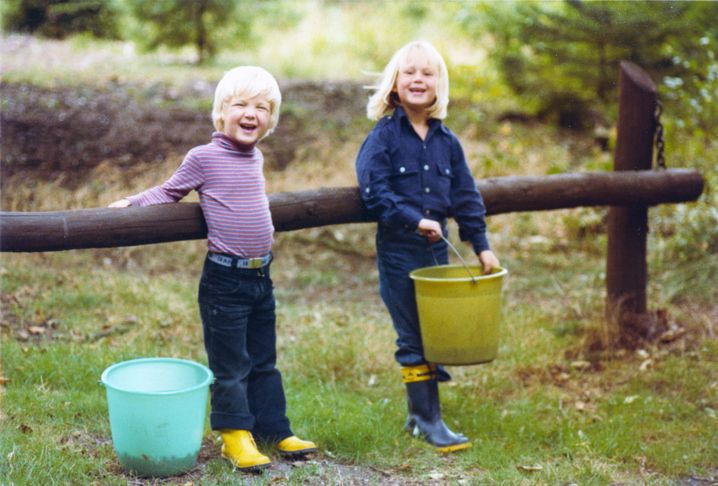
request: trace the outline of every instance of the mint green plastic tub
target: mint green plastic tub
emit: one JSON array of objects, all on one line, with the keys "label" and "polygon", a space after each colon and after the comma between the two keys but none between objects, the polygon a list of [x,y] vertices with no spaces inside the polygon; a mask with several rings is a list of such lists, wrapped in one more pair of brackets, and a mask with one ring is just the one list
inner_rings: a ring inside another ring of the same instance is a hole
[{"label": "mint green plastic tub", "polygon": [[101,385],[106,388],[112,437],[115,450],[121,465],[125,470],[139,476],[163,477],[181,474],[192,468],[196,462],[203,438],[209,388],[213,380],[213,374],[206,366],[187,360],[167,358],[149,358],[128,361],[116,364],[106,369],[101,376]]}]

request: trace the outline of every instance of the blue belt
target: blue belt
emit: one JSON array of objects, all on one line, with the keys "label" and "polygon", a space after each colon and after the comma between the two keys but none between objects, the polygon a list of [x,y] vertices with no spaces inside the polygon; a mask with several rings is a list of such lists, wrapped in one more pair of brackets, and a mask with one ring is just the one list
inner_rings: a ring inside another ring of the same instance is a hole
[{"label": "blue belt", "polygon": [[207,257],[208,259],[218,264],[232,268],[253,269],[259,269],[269,264],[272,260],[272,254],[270,253],[264,257],[260,258],[252,258],[248,259],[216,253],[209,251]]}]

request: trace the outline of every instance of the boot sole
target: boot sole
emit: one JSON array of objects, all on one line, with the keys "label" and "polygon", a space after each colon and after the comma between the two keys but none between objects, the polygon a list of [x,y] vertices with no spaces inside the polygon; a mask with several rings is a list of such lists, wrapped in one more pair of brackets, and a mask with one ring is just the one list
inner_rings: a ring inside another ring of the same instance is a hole
[{"label": "boot sole", "polygon": [[467,449],[471,447],[473,445],[469,442],[465,443],[448,446],[438,447],[439,446],[434,446],[436,449],[442,452],[456,452],[458,451]]},{"label": "boot sole", "polygon": [[235,464],[233,460],[226,456],[227,455],[222,454],[222,457],[226,460],[237,470],[244,472],[257,473],[271,465],[271,460],[264,463],[253,465],[243,466],[239,466]]},{"label": "boot sole", "polygon": [[286,451],[276,448],[277,452],[279,453],[281,457],[286,458],[293,459],[297,459],[316,452],[318,448],[314,447],[315,448],[310,448],[294,451]]}]

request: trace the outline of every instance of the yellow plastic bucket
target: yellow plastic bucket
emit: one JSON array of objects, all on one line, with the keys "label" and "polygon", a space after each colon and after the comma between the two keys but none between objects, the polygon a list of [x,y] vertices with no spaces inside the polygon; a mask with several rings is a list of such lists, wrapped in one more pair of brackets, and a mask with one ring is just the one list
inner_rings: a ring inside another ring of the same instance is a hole
[{"label": "yellow plastic bucket", "polygon": [[425,358],[430,362],[446,365],[471,365],[484,363],[494,360],[498,354],[499,333],[502,305],[502,292],[503,278],[508,272],[503,268],[494,268],[491,274],[484,276],[481,266],[441,265],[413,270],[409,276],[414,280],[417,304]]}]

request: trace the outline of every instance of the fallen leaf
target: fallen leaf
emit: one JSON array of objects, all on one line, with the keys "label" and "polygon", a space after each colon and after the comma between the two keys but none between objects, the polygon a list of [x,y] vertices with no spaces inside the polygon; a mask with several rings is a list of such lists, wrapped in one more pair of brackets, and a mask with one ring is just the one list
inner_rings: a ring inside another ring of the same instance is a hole
[{"label": "fallen leaf", "polygon": [[639,396],[638,395],[635,395],[627,397],[624,399],[624,403],[627,404],[633,403],[635,400],[639,398]]},{"label": "fallen leaf", "polygon": [[668,343],[676,340],[682,337],[686,334],[686,330],[683,328],[675,328],[667,331],[661,334],[659,338],[660,342]]},{"label": "fallen leaf", "polygon": [[555,380],[558,382],[564,382],[569,380],[570,379],[570,375],[567,373],[563,372],[556,375],[555,376]]},{"label": "fallen leaf", "polygon": [[522,465],[516,466],[519,471],[526,472],[532,472],[530,473],[542,471],[542,466],[537,464],[538,465]]}]

